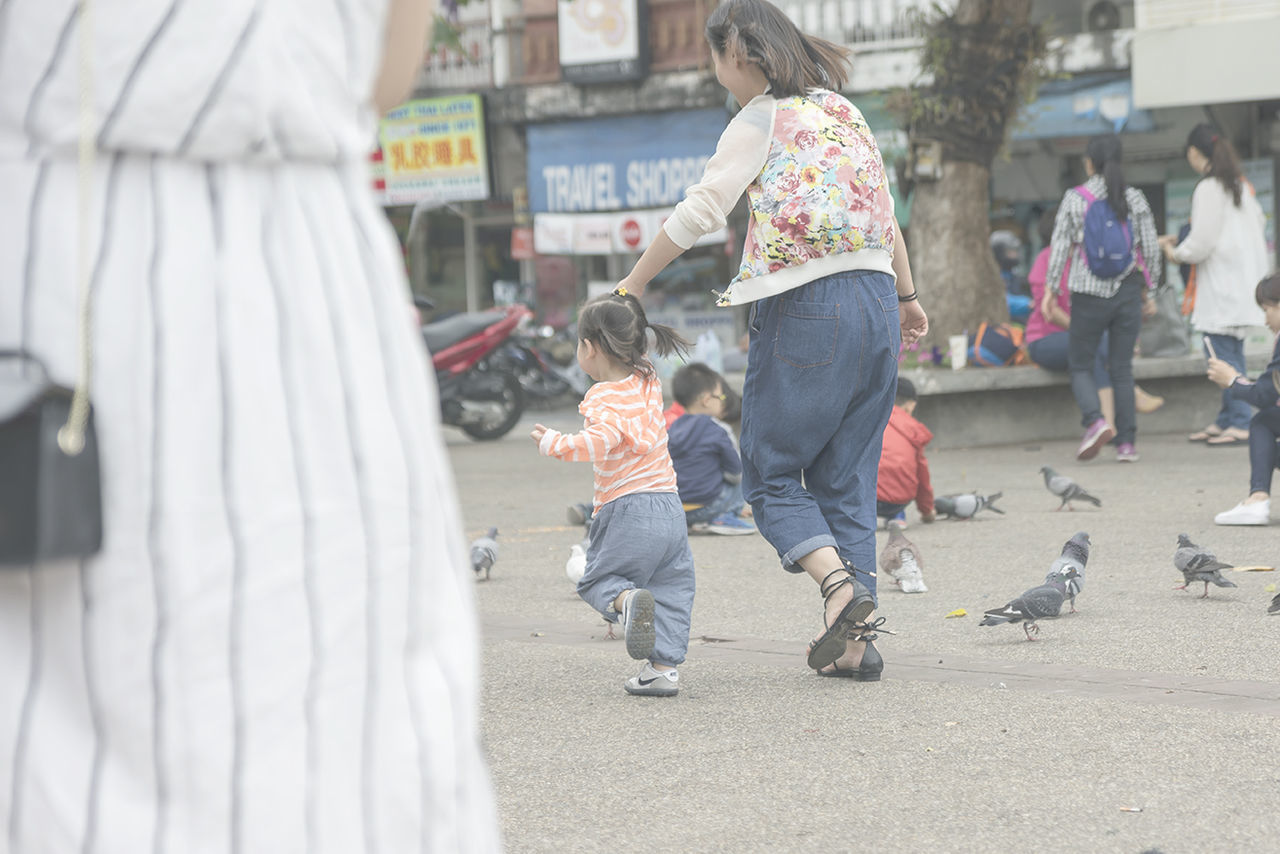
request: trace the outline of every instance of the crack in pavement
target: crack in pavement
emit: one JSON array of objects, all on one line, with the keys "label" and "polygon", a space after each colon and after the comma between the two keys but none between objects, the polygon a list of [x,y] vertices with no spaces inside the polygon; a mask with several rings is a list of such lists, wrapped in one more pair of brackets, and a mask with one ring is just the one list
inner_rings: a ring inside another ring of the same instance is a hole
[{"label": "crack in pavement", "polygon": [[[975,688],[1028,690],[1056,696],[1071,696],[1280,717],[1280,683],[1034,662],[1011,662],[967,657],[951,654],[898,654],[881,650],[886,662],[887,679],[967,685]],[[484,615],[481,622],[484,641],[498,640],[574,647],[598,645],[606,628],[602,622],[595,637],[580,622],[533,621]],[[700,659],[769,666],[791,666],[803,663],[803,643],[750,637],[735,639],[716,638],[710,643],[691,637],[690,647]]]}]

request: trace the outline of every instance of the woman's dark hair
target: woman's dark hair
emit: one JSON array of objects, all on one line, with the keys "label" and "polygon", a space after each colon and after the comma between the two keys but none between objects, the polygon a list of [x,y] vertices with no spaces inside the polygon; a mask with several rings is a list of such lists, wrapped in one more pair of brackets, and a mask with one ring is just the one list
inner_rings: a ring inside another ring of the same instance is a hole
[{"label": "woman's dark hair", "polygon": [[1059,207],[1056,203],[1041,213],[1037,223],[1037,229],[1041,242],[1041,246],[1050,246]]},{"label": "woman's dark hair", "polygon": [[655,375],[654,367],[646,357],[648,341],[646,332],[652,330],[655,340],[655,350],[662,356],[687,352],[689,343],[668,326],[648,323],[643,307],[635,296],[615,293],[588,301],[580,313],[578,320],[578,338],[591,342],[610,357],[649,379]]},{"label": "woman's dark hair", "polygon": [[1128,219],[1129,211],[1122,165],[1122,148],[1120,138],[1116,135],[1106,135],[1092,138],[1087,145],[1086,154],[1093,166],[1095,172],[1103,176],[1106,184],[1108,202],[1120,221]]},{"label": "woman's dark hair", "polygon": [[1265,304],[1280,305],[1280,272],[1273,272],[1262,279],[1255,288],[1255,300],[1260,307]]},{"label": "woman's dark hair", "polygon": [[1234,204],[1238,207],[1241,203],[1243,174],[1238,155],[1229,139],[1222,135],[1214,125],[1207,123],[1200,123],[1195,126],[1188,136],[1186,149],[1196,148],[1209,162],[1208,176],[1217,179],[1232,197]]},{"label": "woman's dark hair", "polygon": [[732,46],[743,56],[759,65],[770,85],[776,98],[804,95],[812,87],[838,91],[847,83],[850,70],[850,50],[830,41],[803,34],[784,13],[766,0],[726,0],[712,11],[705,28],[705,36],[713,51],[720,57]]}]

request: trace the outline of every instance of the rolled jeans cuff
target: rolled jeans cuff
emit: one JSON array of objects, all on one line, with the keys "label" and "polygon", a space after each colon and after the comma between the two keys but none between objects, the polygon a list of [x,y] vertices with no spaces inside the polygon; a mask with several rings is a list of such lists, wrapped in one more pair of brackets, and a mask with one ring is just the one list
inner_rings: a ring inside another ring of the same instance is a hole
[{"label": "rolled jeans cuff", "polygon": [[829,534],[822,534],[808,538],[790,549],[784,554],[782,561],[783,569],[792,573],[801,573],[805,570],[798,563],[799,559],[816,550],[825,546],[838,550],[838,546],[834,537]]}]

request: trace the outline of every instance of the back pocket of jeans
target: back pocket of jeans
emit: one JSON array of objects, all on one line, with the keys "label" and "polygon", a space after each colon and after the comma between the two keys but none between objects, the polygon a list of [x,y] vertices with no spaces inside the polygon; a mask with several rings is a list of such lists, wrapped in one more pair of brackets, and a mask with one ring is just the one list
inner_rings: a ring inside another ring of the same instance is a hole
[{"label": "back pocket of jeans", "polygon": [[839,322],[839,305],[783,300],[780,309],[777,337],[775,343],[775,356],[782,361],[799,368],[817,367],[829,364],[834,360]]}]

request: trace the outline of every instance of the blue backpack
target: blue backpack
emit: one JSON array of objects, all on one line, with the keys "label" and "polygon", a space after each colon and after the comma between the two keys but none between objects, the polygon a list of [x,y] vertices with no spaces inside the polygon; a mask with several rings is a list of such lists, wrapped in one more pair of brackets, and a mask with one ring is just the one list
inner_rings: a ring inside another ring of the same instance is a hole
[{"label": "blue backpack", "polygon": [[1102,279],[1115,279],[1133,264],[1133,246],[1131,229],[1128,221],[1120,221],[1107,199],[1098,199],[1082,185],[1074,189],[1087,201],[1083,224],[1082,250],[1089,268],[1094,275]]}]

